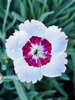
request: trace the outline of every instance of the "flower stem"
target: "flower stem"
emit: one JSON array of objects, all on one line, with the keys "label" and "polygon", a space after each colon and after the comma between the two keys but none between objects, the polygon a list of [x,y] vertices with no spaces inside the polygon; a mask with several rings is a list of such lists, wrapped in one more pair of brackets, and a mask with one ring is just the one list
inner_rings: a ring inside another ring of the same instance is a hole
[{"label": "flower stem", "polygon": [[44,4],[43,5],[41,15],[43,13],[46,7],[47,0],[44,0]]},{"label": "flower stem", "polygon": [[28,0],[29,5],[30,7],[31,13],[33,18],[35,18],[34,12],[32,4],[30,0]]},{"label": "flower stem", "polygon": [[4,32],[7,19],[9,9],[11,1],[12,0],[7,0],[8,2],[7,1],[7,6],[5,16],[3,24],[2,31]]},{"label": "flower stem", "polygon": [[13,76],[3,76],[3,81],[8,81],[19,80],[17,76],[15,75],[11,75]]}]

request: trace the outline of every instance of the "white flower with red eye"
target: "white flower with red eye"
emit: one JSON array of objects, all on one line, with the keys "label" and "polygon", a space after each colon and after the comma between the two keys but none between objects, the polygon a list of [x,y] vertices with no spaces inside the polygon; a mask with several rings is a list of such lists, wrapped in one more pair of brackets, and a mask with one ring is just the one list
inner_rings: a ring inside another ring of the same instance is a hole
[{"label": "white flower with red eye", "polygon": [[67,61],[65,57],[67,56],[65,52],[67,45],[68,40],[66,39],[67,37],[64,32],[61,32],[61,28],[59,28],[56,26],[51,26],[47,28],[44,24],[39,21],[35,20],[31,20],[31,22],[28,21],[30,20],[28,20],[23,23],[19,25],[19,31],[15,31],[15,33],[6,40],[6,51],[8,55],[12,60],[13,58],[14,64],[14,69],[19,78],[21,82],[30,82],[35,83],[38,81],[36,80],[41,80],[43,76],[52,77],[56,77],[61,75],[66,69],[65,64],[67,64]]}]

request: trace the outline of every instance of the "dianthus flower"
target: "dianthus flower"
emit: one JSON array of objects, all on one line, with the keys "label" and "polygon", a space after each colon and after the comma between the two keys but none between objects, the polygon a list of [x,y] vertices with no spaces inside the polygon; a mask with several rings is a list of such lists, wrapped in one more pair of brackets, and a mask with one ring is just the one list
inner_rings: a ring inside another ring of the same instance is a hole
[{"label": "dianthus flower", "polygon": [[42,22],[35,20],[31,20],[31,22],[28,20],[24,21],[26,22],[20,24],[19,27],[19,31],[15,31],[6,41],[6,51],[9,57],[13,60],[14,64],[14,68],[15,72],[19,78],[21,82],[30,82],[35,83],[38,81],[36,80],[41,80],[43,76],[50,77],[56,77],[61,75],[66,69],[65,64],[67,64],[67,61],[65,57],[68,55],[65,52],[67,45],[67,41],[68,43],[67,37],[64,32],[61,32],[61,28],[57,28],[59,27],[52,25],[54,26],[50,26],[47,28]]}]

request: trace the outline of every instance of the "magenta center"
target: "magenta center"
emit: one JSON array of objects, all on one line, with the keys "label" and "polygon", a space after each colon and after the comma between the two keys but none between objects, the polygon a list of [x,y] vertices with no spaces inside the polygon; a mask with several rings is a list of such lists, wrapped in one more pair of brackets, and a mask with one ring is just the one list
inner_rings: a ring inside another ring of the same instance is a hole
[{"label": "magenta center", "polygon": [[42,38],[37,36],[33,36],[28,40],[30,41],[26,41],[28,42],[23,46],[22,51],[23,49],[23,56],[25,60],[28,64],[29,66],[40,67],[44,65],[45,65],[50,62],[51,58],[51,54],[52,46],[50,42],[46,39],[42,39]]}]

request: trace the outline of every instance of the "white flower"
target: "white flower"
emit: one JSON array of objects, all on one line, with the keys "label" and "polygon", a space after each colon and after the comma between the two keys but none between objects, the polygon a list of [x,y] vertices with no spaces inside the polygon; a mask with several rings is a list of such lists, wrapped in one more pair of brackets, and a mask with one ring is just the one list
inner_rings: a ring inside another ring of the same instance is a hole
[{"label": "white flower", "polygon": [[38,81],[36,80],[41,80],[43,76],[52,77],[56,77],[61,75],[66,69],[65,64],[67,64],[67,61],[65,57],[67,56],[65,52],[67,45],[68,40],[66,39],[67,37],[64,32],[61,32],[61,28],[59,28],[56,26],[51,26],[47,28],[44,24],[39,21],[35,20],[31,20],[31,22],[28,21],[30,20],[28,20],[23,23],[19,25],[19,31],[15,31],[15,33],[6,40],[6,51],[8,55],[12,60],[13,58],[14,64],[14,69],[21,82],[30,82],[34,83]]}]

